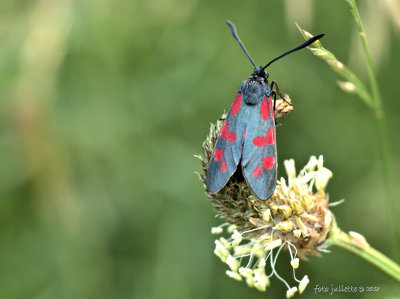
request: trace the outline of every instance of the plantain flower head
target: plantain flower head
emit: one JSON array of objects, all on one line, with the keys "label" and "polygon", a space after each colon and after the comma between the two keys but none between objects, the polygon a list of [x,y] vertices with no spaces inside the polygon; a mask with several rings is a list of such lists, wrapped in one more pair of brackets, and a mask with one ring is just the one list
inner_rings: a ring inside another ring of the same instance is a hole
[{"label": "plantain flower head", "polygon": [[[323,243],[327,238],[334,217],[328,208],[328,198],[325,189],[333,173],[324,166],[323,156],[312,156],[309,161],[297,174],[294,160],[283,161],[288,178],[279,178],[273,197],[265,201],[261,201],[252,194],[245,180],[240,176],[233,175],[225,186],[218,192],[214,194],[210,193],[206,190],[207,195],[223,222],[220,226],[212,228],[211,232],[217,236],[214,253],[229,267],[225,274],[238,281],[245,281],[249,287],[253,287],[260,291],[265,291],[270,283],[270,278],[274,276],[283,282],[287,288],[286,297],[291,298],[298,290],[301,294],[309,282],[308,275],[304,276],[301,280],[296,278],[295,272],[301,264],[300,260],[306,260],[309,255],[319,255],[319,251],[323,249]],[[211,125],[209,133],[203,145],[203,154],[197,157],[201,160],[203,173],[199,175],[205,186],[206,175],[209,161],[225,116],[224,114],[215,124]],[[290,262],[287,266],[292,269],[297,286],[290,286],[288,282],[280,276],[275,266],[279,255],[284,250],[290,253]],[[277,103],[275,117],[279,118],[291,110],[286,102],[282,101]]]}]

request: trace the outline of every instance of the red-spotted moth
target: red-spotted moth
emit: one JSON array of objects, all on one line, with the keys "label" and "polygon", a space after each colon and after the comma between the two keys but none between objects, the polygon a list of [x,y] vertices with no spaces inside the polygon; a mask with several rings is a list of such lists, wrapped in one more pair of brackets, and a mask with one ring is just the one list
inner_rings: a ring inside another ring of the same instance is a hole
[{"label": "red-spotted moth", "polygon": [[255,68],[250,77],[241,84],[232,106],[224,122],[215,146],[208,168],[206,182],[207,189],[213,194],[222,189],[237,169],[239,162],[244,177],[253,193],[261,200],[267,200],[272,196],[275,190],[277,177],[277,155],[275,133],[275,122],[274,115],[276,95],[281,95],[277,86],[276,82],[268,83],[268,74],[265,70],[270,64],[286,55],[303,48],[321,38],[323,34],[313,37],[301,45],[277,57],[264,66],[257,67],[243,45],[236,32],[236,28],[231,22],[227,21],[234,37]]}]

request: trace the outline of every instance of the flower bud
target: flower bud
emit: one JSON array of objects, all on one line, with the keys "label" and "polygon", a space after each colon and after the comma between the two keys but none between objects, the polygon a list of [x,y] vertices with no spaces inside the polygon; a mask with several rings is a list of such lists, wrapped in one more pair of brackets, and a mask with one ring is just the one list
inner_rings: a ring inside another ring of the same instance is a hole
[{"label": "flower bud", "polygon": [[233,233],[233,231],[237,229],[237,226],[235,225],[229,225],[227,229],[228,234],[229,233]]},{"label": "flower bud", "polygon": [[280,189],[282,193],[284,196],[288,196],[288,187],[286,186],[286,182],[284,178],[282,177],[280,180]]},{"label": "flower bud", "polygon": [[306,211],[308,211],[312,209],[314,205],[313,198],[312,198],[306,194],[303,194],[300,196],[301,202]]},{"label": "flower bud", "polygon": [[302,205],[299,200],[295,199],[292,199],[290,202],[291,206],[293,210],[296,215],[300,215],[304,210],[303,206]]},{"label": "flower bud", "polygon": [[331,58],[326,60],[329,65],[337,72],[341,74],[344,69],[344,67],[343,63],[342,63],[335,58],[336,59],[334,59]]},{"label": "flower bud", "polygon": [[311,156],[308,162],[304,168],[304,170],[306,170],[308,172],[314,171],[316,166],[318,165],[318,161],[316,157],[317,156]]},{"label": "flower bud", "polygon": [[265,247],[265,251],[269,251],[277,247],[281,246],[282,242],[282,240],[281,239],[277,239],[275,240],[274,240],[268,243]]},{"label": "flower bud", "polygon": [[219,240],[215,240],[216,247],[215,248],[214,252],[224,263],[229,255],[229,251]]},{"label": "flower bud", "polygon": [[211,232],[213,234],[221,234],[223,231],[224,230],[220,227],[212,227]]},{"label": "flower bud", "polygon": [[235,256],[240,256],[250,254],[252,251],[252,247],[247,245],[247,244],[245,245],[239,245],[234,248]]},{"label": "flower bud", "polygon": [[356,87],[352,82],[346,81],[338,81],[338,84],[341,89],[346,92],[350,93],[354,93],[355,89],[356,91]]},{"label": "flower bud", "polygon": [[230,267],[232,271],[237,272],[237,269],[239,265],[239,263],[233,256],[229,255],[226,260],[226,264]]},{"label": "flower bud", "polygon": [[226,270],[226,275],[238,281],[242,281],[242,277],[236,272],[230,271],[231,270]]},{"label": "flower bud", "polygon": [[279,223],[274,227],[274,228],[280,232],[282,233],[286,233],[290,232],[295,228],[293,223],[290,221],[283,221]]},{"label": "flower bud", "polygon": [[304,186],[300,181],[299,183],[298,179],[294,179],[292,185],[293,189],[297,195],[301,195],[301,194],[305,193],[306,189],[305,191],[303,187]]},{"label": "flower bud", "polygon": [[270,284],[269,279],[265,274],[266,273],[262,270],[264,269],[257,269],[255,270],[254,271],[254,285],[257,290],[261,291],[265,291],[267,286]]},{"label": "flower bud", "polygon": [[310,214],[304,213],[300,215],[301,219],[309,222],[317,222],[320,220],[315,216]]},{"label": "flower bud", "polygon": [[250,278],[248,277],[252,278],[253,276],[253,270],[249,268],[246,268],[242,267],[238,269],[240,270],[239,271],[240,275],[244,277],[245,278]]},{"label": "flower bud", "polygon": [[268,207],[268,209],[264,211],[262,216],[264,221],[269,222],[269,221],[271,217],[271,211]]},{"label": "flower bud", "polygon": [[232,235],[231,236],[234,241],[232,242],[232,246],[235,247],[240,243],[242,239],[242,235],[236,230],[234,230]]},{"label": "flower bud", "polygon": [[325,190],[326,186],[327,186],[328,182],[333,175],[331,171],[328,169],[323,167],[317,172],[315,182],[315,186],[318,191]]},{"label": "flower bud", "polygon": [[293,259],[292,259],[290,263],[291,263],[291,266],[295,269],[297,269],[299,266],[299,259],[297,258]]},{"label": "flower bud", "polygon": [[292,210],[289,206],[285,205],[281,205],[279,206],[278,207],[278,213],[283,216],[284,220],[285,219],[289,218],[292,214]]},{"label": "flower bud", "polygon": [[308,229],[306,225],[305,225],[301,219],[301,218],[296,216],[295,218],[296,226],[301,230],[302,234],[307,236],[308,234]]},{"label": "flower bud", "polygon": [[307,275],[305,275],[302,279],[299,284],[299,293],[302,294],[309,282],[309,279]]},{"label": "flower bud", "polygon": [[227,241],[224,237],[220,237],[219,240],[225,248],[229,249],[231,246],[230,242]]},{"label": "flower bud", "polygon": [[254,278],[252,277],[248,277],[247,279],[246,277],[246,282],[249,287],[254,287]]},{"label": "flower bud", "polygon": [[297,229],[293,231],[293,233],[295,236],[295,237],[299,239],[300,238],[302,233],[301,230]]},{"label": "flower bud", "polygon": [[285,159],[284,164],[286,171],[287,174],[290,180],[290,178],[295,178],[296,176],[296,174],[295,163],[293,159],[289,159],[291,160],[286,160]]},{"label": "flower bud", "polygon": [[286,298],[292,298],[295,294],[297,291],[297,287],[292,287],[294,288],[290,288],[288,291],[287,289]]}]

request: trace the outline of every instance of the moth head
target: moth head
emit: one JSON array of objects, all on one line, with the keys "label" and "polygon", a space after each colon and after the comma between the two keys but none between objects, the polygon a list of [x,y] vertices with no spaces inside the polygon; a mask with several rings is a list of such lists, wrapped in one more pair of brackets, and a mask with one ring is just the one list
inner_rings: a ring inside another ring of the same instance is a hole
[{"label": "moth head", "polygon": [[268,79],[269,73],[264,70],[262,66],[258,67],[255,67],[253,74],[254,75],[267,79]]}]

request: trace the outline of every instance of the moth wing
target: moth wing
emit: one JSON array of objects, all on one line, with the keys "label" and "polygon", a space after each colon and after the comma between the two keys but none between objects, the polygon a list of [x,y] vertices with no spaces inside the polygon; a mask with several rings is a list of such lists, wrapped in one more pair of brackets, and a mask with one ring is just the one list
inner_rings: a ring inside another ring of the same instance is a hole
[{"label": "moth wing", "polygon": [[241,158],[243,149],[243,135],[245,131],[250,111],[247,106],[243,103],[241,91],[239,91],[225,120],[221,130],[212,154],[207,171],[206,186],[211,193],[215,193],[225,186],[229,179],[234,173]]},{"label": "moth wing", "polygon": [[243,174],[248,184],[255,195],[262,200],[267,200],[272,196],[275,190],[277,177],[277,155],[275,133],[275,123],[271,97],[265,97],[259,104],[252,106],[250,114],[245,137],[241,164],[243,170]]}]

